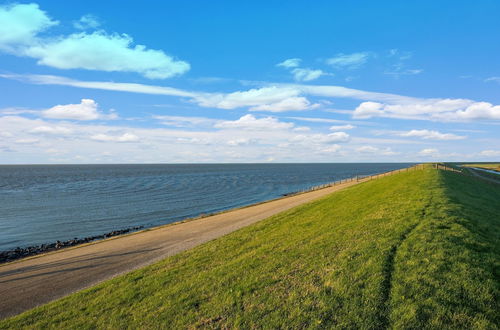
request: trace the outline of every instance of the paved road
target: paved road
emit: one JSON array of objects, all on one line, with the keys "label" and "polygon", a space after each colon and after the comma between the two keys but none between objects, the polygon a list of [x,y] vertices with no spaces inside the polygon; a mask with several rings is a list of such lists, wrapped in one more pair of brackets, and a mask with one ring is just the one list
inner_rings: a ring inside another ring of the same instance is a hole
[{"label": "paved road", "polygon": [[89,244],[61,250],[17,261],[0,266],[0,319],[15,315],[39,305],[43,304],[124,273],[141,267],[222,236],[283,211],[316,199],[357,183],[354,181],[298,195],[288,197],[195,220],[104,240]]},{"label": "paved road", "polygon": [[[495,179],[492,177],[481,174],[482,170],[484,173],[483,169],[477,168],[467,168],[468,171],[473,175],[481,179],[491,182],[495,183],[500,184],[500,179]],[[487,171],[486,172],[490,173],[493,171]],[[500,177],[500,175],[496,173],[494,174],[496,174]]]}]

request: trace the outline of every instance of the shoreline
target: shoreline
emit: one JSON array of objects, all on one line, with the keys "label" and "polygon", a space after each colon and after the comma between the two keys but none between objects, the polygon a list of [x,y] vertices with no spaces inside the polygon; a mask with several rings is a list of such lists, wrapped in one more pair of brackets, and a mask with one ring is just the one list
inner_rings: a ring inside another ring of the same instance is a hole
[{"label": "shoreline", "polygon": [[80,238],[77,237],[63,241],[59,241],[23,247],[17,247],[12,249],[0,251],[0,266],[7,264],[66,249],[89,244],[97,243],[110,238],[115,238],[126,235],[130,235],[178,224],[209,217],[246,208],[255,206],[299,195],[310,192],[319,190],[357,180],[358,181],[366,178],[370,178],[405,169],[405,168],[387,172],[377,173],[369,175],[357,176],[310,187],[304,190],[294,191],[282,194],[278,197],[250,204],[215,212],[207,213],[202,213],[197,216],[187,218],[156,226],[146,227],[143,225],[114,230],[108,233]]},{"label": "shoreline", "polygon": [[333,193],[364,182],[405,171],[418,170],[420,165],[360,178],[350,178],[323,188],[235,209],[202,218],[192,219],[143,230],[36,255],[6,263],[0,265],[0,293],[3,298],[0,302],[0,319],[16,315],[30,309],[129,272],[146,266],[195,247],[304,204],[322,199]]},{"label": "shoreline", "polygon": [[30,309],[137,269],[177,254],[255,223],[292,208],[324,197],[332,193],[359,184],[354,179],[352,181],[326,188],[264,202],[197,219],[192,219],[143,230],[44,253],[0,264],[0,293],[3,298],[0,302],[0,319],[16,315]]}]

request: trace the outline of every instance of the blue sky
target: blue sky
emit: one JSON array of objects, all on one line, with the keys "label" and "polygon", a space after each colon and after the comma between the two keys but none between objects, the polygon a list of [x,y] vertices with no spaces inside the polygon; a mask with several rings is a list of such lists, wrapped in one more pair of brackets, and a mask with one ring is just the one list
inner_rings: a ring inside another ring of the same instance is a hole
[{"label": "blue sky", "polygon": [[99,163],[284,162],[500,161],[500,66],[496,55],[500,53],[500,1],[383,1],[314,1],[254,1],[250,2],[220,1],[126,1],[76,1],[66,4],[59,1],[0,2],[0,163]]}]

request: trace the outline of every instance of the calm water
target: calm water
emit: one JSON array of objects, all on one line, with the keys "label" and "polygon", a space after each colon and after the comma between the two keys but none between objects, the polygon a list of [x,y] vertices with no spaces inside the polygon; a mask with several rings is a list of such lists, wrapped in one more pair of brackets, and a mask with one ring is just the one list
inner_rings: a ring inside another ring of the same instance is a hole
[{"label": "calm water", "polygon": [[150,227],[174,222],[182,219],[256,203],[321,184],[358,175],[372,174],[405,167],[411,164],[222,164],[205,165],[58,165],[0,166],[0,251],[8,249],[89,236],[140,225]]}]

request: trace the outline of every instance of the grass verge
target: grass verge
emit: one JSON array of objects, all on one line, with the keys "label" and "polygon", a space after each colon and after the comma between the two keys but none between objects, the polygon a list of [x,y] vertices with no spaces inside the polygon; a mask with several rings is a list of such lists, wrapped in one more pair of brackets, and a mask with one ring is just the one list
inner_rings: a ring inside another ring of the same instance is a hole
[{"label": "grass verge", "polygon": [[325,328],[494,328],[499,324],[500,232],[500,187],[452,172],[429,169],[404,172],[351,187],[314,202],[293,209],[155,264],[6,320],[0,322],[0,328],[199,328],[250,327]]}]

